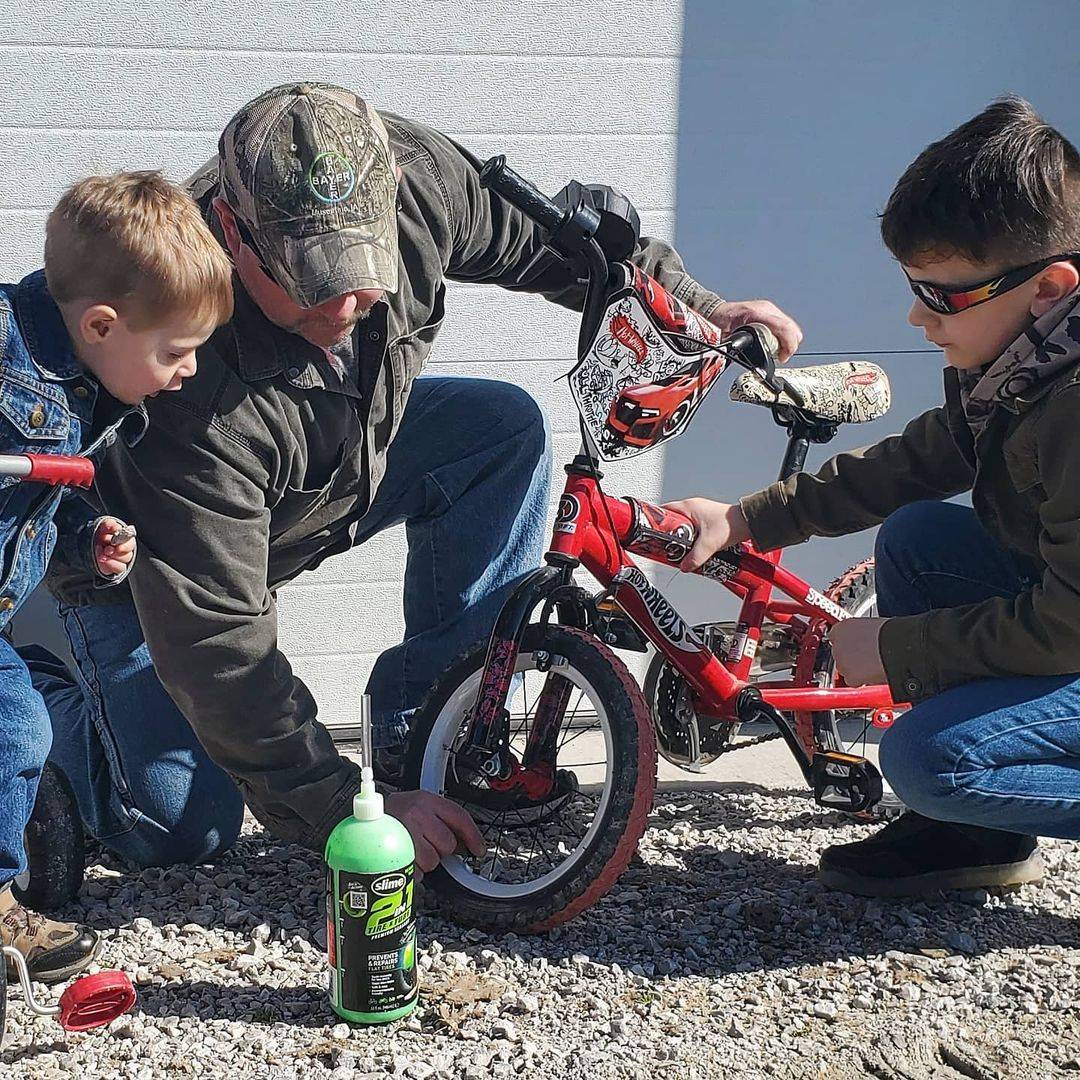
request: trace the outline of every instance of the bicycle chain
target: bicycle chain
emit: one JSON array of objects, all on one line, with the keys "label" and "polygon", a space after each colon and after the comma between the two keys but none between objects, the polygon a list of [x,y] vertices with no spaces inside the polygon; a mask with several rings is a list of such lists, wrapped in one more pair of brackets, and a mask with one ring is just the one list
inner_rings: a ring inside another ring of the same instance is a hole
[{"label": "bicycle chain", "polygon": [[783,737],[782,731],[776,730],[762,735],[753,737],[738,743],[729,743],[721,750],[720,755],[726,754],[745,749],[770,741],[772,741]]}]

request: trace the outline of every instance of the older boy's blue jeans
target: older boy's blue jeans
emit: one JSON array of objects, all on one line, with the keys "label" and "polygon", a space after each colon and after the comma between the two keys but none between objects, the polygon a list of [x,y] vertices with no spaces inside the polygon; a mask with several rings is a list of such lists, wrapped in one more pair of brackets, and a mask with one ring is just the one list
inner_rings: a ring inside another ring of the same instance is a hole
[{"label": "older boy's blue jeans", "polygon": [[[1080,674],[1049,677],[1007,677],[967,682],[921,702],[888,729],[879,747],[881,770],[898,796],[912,809],[930,818],[1032,835],[1080,838]],[[892,514],[879,531],[875,552],[879,615],[911,615],[934,609],[975,603],[993,597],[1012,597],[1038,582],[1035,568],[1002,549],[982,526],[971,508],[947,503],[919,502]]]},{"label": "older boy's blue jeans", "polygon": [[45,703],[33,686],[27,666],[6,637],[0,637],[0,887],[26,871],[23,832],[33,809],[41,771],[48,757],[51,741],[51,726]]},{"label": "older boy's blue jeans", "polygon": [[[501,604],[521,576],[539,564],[543,549],[550,474],[550,440],[542,413],[530,396],[514,385],[477,379],[422,378],[415,384],[375,502],[358,526],[354,542],[360,544],[386,528],[405,521],[409,549],[404,592],[405,642],[382,654],[370,678],[376,746],[394,745],[406,735],[410,711],[401,704],[418,705],[434,681],[461,653],[490,632]],[[75,681],[62,664],[40,648],[22,648],[51,715],[54,735],[52,758],[70,779],[88,832],[116,853],[141,866],[201,861],[229,847],[239,834],[244,808],[237,786],[206,755],[192,729],[156,678],[133,605],[123,603],[61,609],[77,668]],[[518,422],[501,427],[498,441],[475,426],[476,396],[497,397],[502,413]],[[432,484],[446,493],[446,506],[430,512]]]}]

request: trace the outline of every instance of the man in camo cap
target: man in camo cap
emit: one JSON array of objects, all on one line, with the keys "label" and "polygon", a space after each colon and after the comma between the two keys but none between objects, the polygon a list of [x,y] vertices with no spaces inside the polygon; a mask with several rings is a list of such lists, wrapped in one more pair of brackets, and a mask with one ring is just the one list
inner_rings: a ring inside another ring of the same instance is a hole
[{"label": "man in camo cap", "polygon": [[[99,488],[112,513],[138,520],[143,555],[121,603],[110,603],[70,569],[52,575],[83,678],[77,685],[60,665],[38,665],[35,678],[54,716],[57,761],[71,779],[89,830],[113,850],[143,864],[202,860],[235,841],[244,803],[276,835],[320,850],[333,826],[349,813],[359,777],[316,719],[316,702],[278,648],[276,594],[280,586],[392,525],[406,523],[409,548],[404,587],[405,641],[381,653],[370,678],[377,747],[401,745],[412,714],[439,675],[466,649],[489,634],[497,611],[517,580],[539,563],[544,547],[551,456],[544,419],[532,397],[511,383],[441,377],[418,380],[442,320],[446,279],[502,285],[580,310],[584,290],[573,268],[542,254],[543,236],[524,215],[479,184],[477,159],[435,129],[375,110],[343,88],[305,82],[274,88],[240,110],[222,135],[218,154],[189,185],[236,264],[236,316],[199,353],[199,372],[180,391],[151,401],[149,431],[136,447],[115,446],[100,474]],[[797,326],[769,302],[726,303],[692,279],[669,244],[643,237],[632,260],[722,327],[757,319],[772,326],[788,356],[801,336]],[[387,803],[411,831],[422,870],[459,847],[482,851],[481,835],[461,808],[427,792],[398,792]]]}]

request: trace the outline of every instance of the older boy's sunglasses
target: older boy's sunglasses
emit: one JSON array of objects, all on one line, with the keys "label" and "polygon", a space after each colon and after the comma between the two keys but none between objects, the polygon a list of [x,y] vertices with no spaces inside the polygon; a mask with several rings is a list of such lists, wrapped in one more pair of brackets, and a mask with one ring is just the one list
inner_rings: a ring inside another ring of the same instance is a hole
[{"label": "older boy's sunglasses", "polygon": [[913,294],[935,313],[946,315],[955,314],[991,300],[1015,288],[1029,280],[1042,270],[1056,262],[1065,261],[1074,261],[1080,257],[1076,252],[1051,257],[1013,269],[989,279],[958,289],[913,279],[905,273]]}]

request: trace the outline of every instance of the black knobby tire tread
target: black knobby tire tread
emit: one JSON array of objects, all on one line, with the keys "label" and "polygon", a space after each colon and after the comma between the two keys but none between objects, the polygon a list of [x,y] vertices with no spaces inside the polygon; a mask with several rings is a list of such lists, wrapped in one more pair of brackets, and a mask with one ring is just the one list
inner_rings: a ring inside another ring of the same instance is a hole
[{"label": "black knobby tire tread", "polygon": [[[845,609],[857,603],[865,594],[868,589],[873,590],[875,586],[875,572],[873,559],[868,558],[853,565],[831,583],[824,595]],[[814,665],[815,673],[827,665],[832,668],[831,649],[827,642],[823,642]],[[830,723],[831,734],[830,739],[831,745],[821,747],[826,750],[843,750],[842,741],[836,736],[835,716]],[[815,730],[817,730],[818,717],[826,714],[814,714]]]},{"label": "black knobby tire tread", "polygon": [[[425,875],[425,884],[431,884],[441,909],[453,920],[466,925],[513,932],[540,932],[566,921],[588,908],[613,886],[633,857],[651,811],[656,784],[656,750],[650,710],[634,678],[612,651],[595,638],[573,627],[533,625],[526,632],[522,647],[527,652],[541,647],[566,657],[600,694],[612,725],[619,761],[608,764],[618,772],[607,814],[608,825],[601,829],[570,879],[515,901],[488,899],[466,890],[441,867]],[[417,714],[411,731],[404,772],[405,787],[418,788],[425,746],[437,716],[452,690],[484,664],[488,644],[483,641],[464,654],[438,682]]]},{"label": "black knobby tire tread", "polygon": [[34,813],[27,827],[27,845],[30,868],[29,886],[25,890],[13,883],[12,891],[19,903],[39,912],[55,912],[74,900],[82,886],[85,868],[85,841],[84,832],[74,795],[67,777],[50,762],[45,765],[40,776]]}]

